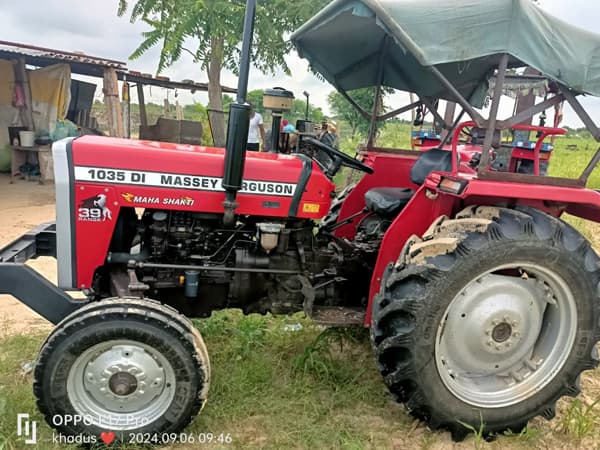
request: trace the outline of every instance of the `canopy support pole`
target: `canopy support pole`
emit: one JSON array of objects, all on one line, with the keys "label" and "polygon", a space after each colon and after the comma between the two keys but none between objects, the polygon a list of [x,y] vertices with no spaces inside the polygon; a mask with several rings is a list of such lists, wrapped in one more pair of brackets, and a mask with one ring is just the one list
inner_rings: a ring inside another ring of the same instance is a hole
[{"label": "canopy support pole", "polygon": [[512,128],[513,126],[533,117],[535,115],[539,113],[564,101],[566,98],[563,93],[554,96],[521,112],[507,119],[502,121],[498,121],[498,127],[503,129]]},{"label": "canopy support pole", "polygon": [[339,93],[352,105],[364,118],[368,120],[371,118],[370,114],[367,112],[351,98],[347,92],[343,89],[336,85],[337,86],[335,86]]},{"label": "canopy support pole", "polygon": [[592,159],[587,165],[579,179],[583,184],[584,186],[587,185],[587,181],[589,177],[600,161],[600,146],[592,158]]},{"label": "canopy support pole", "polygon": [[451,127],[447,130],[445,135],[439,145],[439,148],[443,148],[453,136],[456,128],[460,123],[465,113],[464,109],[462,109],[459,114],[457,118],[454,121]]},{"label": "canopy support pole", "polygon": [[509,57],[506,53],[502,55],[498,68],[498,73],[492,100],[485,138],[483,143],[481,159],[478,170],[479,173],[483,172],[488,170],[489,161],[490,157],[489,153],[492,145],[494,134],[496,129],[497,117],[500,102],[505,78],[506,71],[508,64]]},{"label": "canopy support pole", "polygon": [[564,97],[585,125],[595,139],[595,140],[600,142],[600,130],[593,120],[577,99],[575,95],[565,86],[561,86],[561,92]]},{"label": "canopy support pole", "polygon": [[374,144],[377,127],[377,119],[379,114],[383,80],[384,76],[384,65],[388,44],[387,33],[383,38],[380,47],[378,68],[377,83],[374,102],[367,143],[367,148],[371,148]]},{"label": "canopy support pole", "polygon": [[[452,102],[448,101],[446,107],[444,117],[444,121],[448,123],[453,123],[452,128],[455,128],[456,124],[454,124],[454,119],[456,108],[456,102]],[[444,128],[441,138],[445,141],[447,136],[450,132],[448,128]]]},{"label": "canopy support pole", "polygon": [[445,129],[450,128],[451,124],[446,122],[442,116],[438,112],[434,101],[432,101],[429,99],[424,97],[420,99],[424,105],[425,104],[436,120],[443,124],[443,128]]},{"label": "canopy support pole", "polygon": [[371,148],[373,145],[375,140],[375,136],[377,131],[377,114],[379,110],[379,106],[381,94],[381,83],[378,83],[375,93],[374,105],[374,109],[371,118],[367,143],[367,148]]},{"label": "canopy support pole", "polygon": [[[565,86],[561,86],[561,90],[562,94],[569,104],[577,114],[596,141],[600,142],[600,130],[594,121],[583,107],[576,97],[576,95]],[[599,147],[595,154],[582,173],[579,179],[585,186],[589,177],[600,161],[600,149]]]},{"label": "canopy support pole", "polygon": [[377,121],[384,121],[403,113],[414,109],[422,104],[423,103],[419,100],[417,101],[409,104],[390,112],[383,115],[377,117]]},{"label": "canopy support pole", "polygon": [[444,75],[434,66],[430,66],[429,69],[433,74],[440,82],[453,96],[460,105],[479,126],[483,126],[485,124],[485,120],[471,105]]}]

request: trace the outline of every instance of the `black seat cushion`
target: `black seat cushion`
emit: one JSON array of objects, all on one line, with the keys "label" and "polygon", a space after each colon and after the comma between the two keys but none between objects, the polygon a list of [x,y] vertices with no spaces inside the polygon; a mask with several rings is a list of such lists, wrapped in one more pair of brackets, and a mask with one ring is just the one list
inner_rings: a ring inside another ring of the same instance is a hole
[{"label": "black seat cushion", "polygon": [[410,178],[412,182],[418,185],[422,185],[429,174],[433,172],[450,172],[452,169],[452,152],[450,151],[439,149],[432,149],[422,153],[417,160],[411,169]]},{"label": "black seat cushion", "polygon": [[[365,193],[365,203],[367,208],[371,211],[385,218],[393,218],[406,206],[416,191],[406,188],[384,187],[379,187],[371,189]],[[452,170],[452,152],[439,149],[432,149],[422,153],[411,169],[410,178],[412,182],[418,185],[422,185],[429,174],[435,171],[444,172],[448,172]]]},{"label": "black seat cushion", "polygon": [[415,193],[413,190],[404,188],[382,187],[370,189],[365,195],[365,202],[368,209],[373,212],[385,218],[392,218],[396,216],[409,201]]}]

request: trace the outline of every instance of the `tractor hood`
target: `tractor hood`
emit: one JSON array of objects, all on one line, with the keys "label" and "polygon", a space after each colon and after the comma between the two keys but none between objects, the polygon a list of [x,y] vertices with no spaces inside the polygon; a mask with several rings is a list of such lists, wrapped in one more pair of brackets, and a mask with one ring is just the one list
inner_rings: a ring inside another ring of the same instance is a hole
[{"label": "tractor hood", "polygon": [[[71,172],[75,183],[84,183],[110,187],[116,191],[118,200],[122,205],[163,207],[169,205],[168,199],[187,198],[189,209],[210,213],[223,213],[224,189],[222,185],[225,149],[158,142],[130,140],[92,136],[85,136],[69,142],[73,167]],[[239,199],[239,214],[250,214],[259,216],[319,218],[327,212],[333,185],[314,162],[304,155],[289,155],[253,152],[248,152],[243,176],[244,180]],[[303,206],[306,202],[315,204],[309,208]]]}]

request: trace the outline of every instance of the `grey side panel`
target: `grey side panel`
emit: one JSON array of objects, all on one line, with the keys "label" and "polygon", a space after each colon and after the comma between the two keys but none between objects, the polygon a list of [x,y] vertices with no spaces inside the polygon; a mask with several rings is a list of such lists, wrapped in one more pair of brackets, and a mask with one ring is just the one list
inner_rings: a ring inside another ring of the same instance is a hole
[{"label": "grey side panel", "polygon": [[81,301],[77,301],[73,299],[67,294],[59,289],[30,267],[24,264],[10,263],[0,263],[0,294],[10,294],[17,298],[24,304],[54,324],[58,323],[68,315],[80,307],[88,303],[88,300]]},{"label": "grey side panel", "polygon": [[74,269],[75,265],[74,250],[74,224],[72,220],[74,208],[73,193],[73,180],[71,176],[72,168],[70,149],[73,138],[67,138],[53,144],[52,150],[54,163],[54,172],[56,191],[56,226],[58,286],[63,289],[71,289],[76,288],[75,284],[76,280]]},{"label": "grey side panel", "polygon": [[28,260],[42,256],[48,256],[56,258],[56,229],[54,223],[47,223],[39,226],[20,237],[6,246],[0,249],[0,263],[24,263]]}]

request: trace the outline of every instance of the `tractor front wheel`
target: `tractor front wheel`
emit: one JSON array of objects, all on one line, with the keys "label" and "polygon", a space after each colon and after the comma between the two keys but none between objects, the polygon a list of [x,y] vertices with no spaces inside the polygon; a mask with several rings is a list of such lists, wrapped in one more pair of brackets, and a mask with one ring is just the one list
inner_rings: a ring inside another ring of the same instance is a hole
[{"label": "tractor front wheel", "polygon": [[210,369],[207,351],[200,334],[187,319],[172,309],[153,301],[136,299],[109,299],[84,306],[62,321],[43,345],[35,371],[34,390],[38,406],[49,424],[65,435],[90,435],[98,437],[104,432],[114,432],[119,440],[128,441],[132,435],[147,436],[159,439],[165,433],[174,433],[185,427],[204,406],[209,385]]},{"label": "tractor front wheel", "polygon": [[508,430],[520,432],[532,417],[541,415],[550,420],[555,414],[555,403],[562,395],[578,395],[580,373],[597,365],[595,344],[598,338],[600,261],[588,242],[574,229],[560,220],[530,208],[515,209],[484,207],[471,207],[451,219],[442,218],[434,223],[424,236],[410,240],[395,266],[388,268],[373,308],[371,336],[380,370],[390,391],[407,406],[411,414],[427,422],[432,429],[448,428],[457,441],[465,437],[471,429],[481,430],[487,435]]}]

